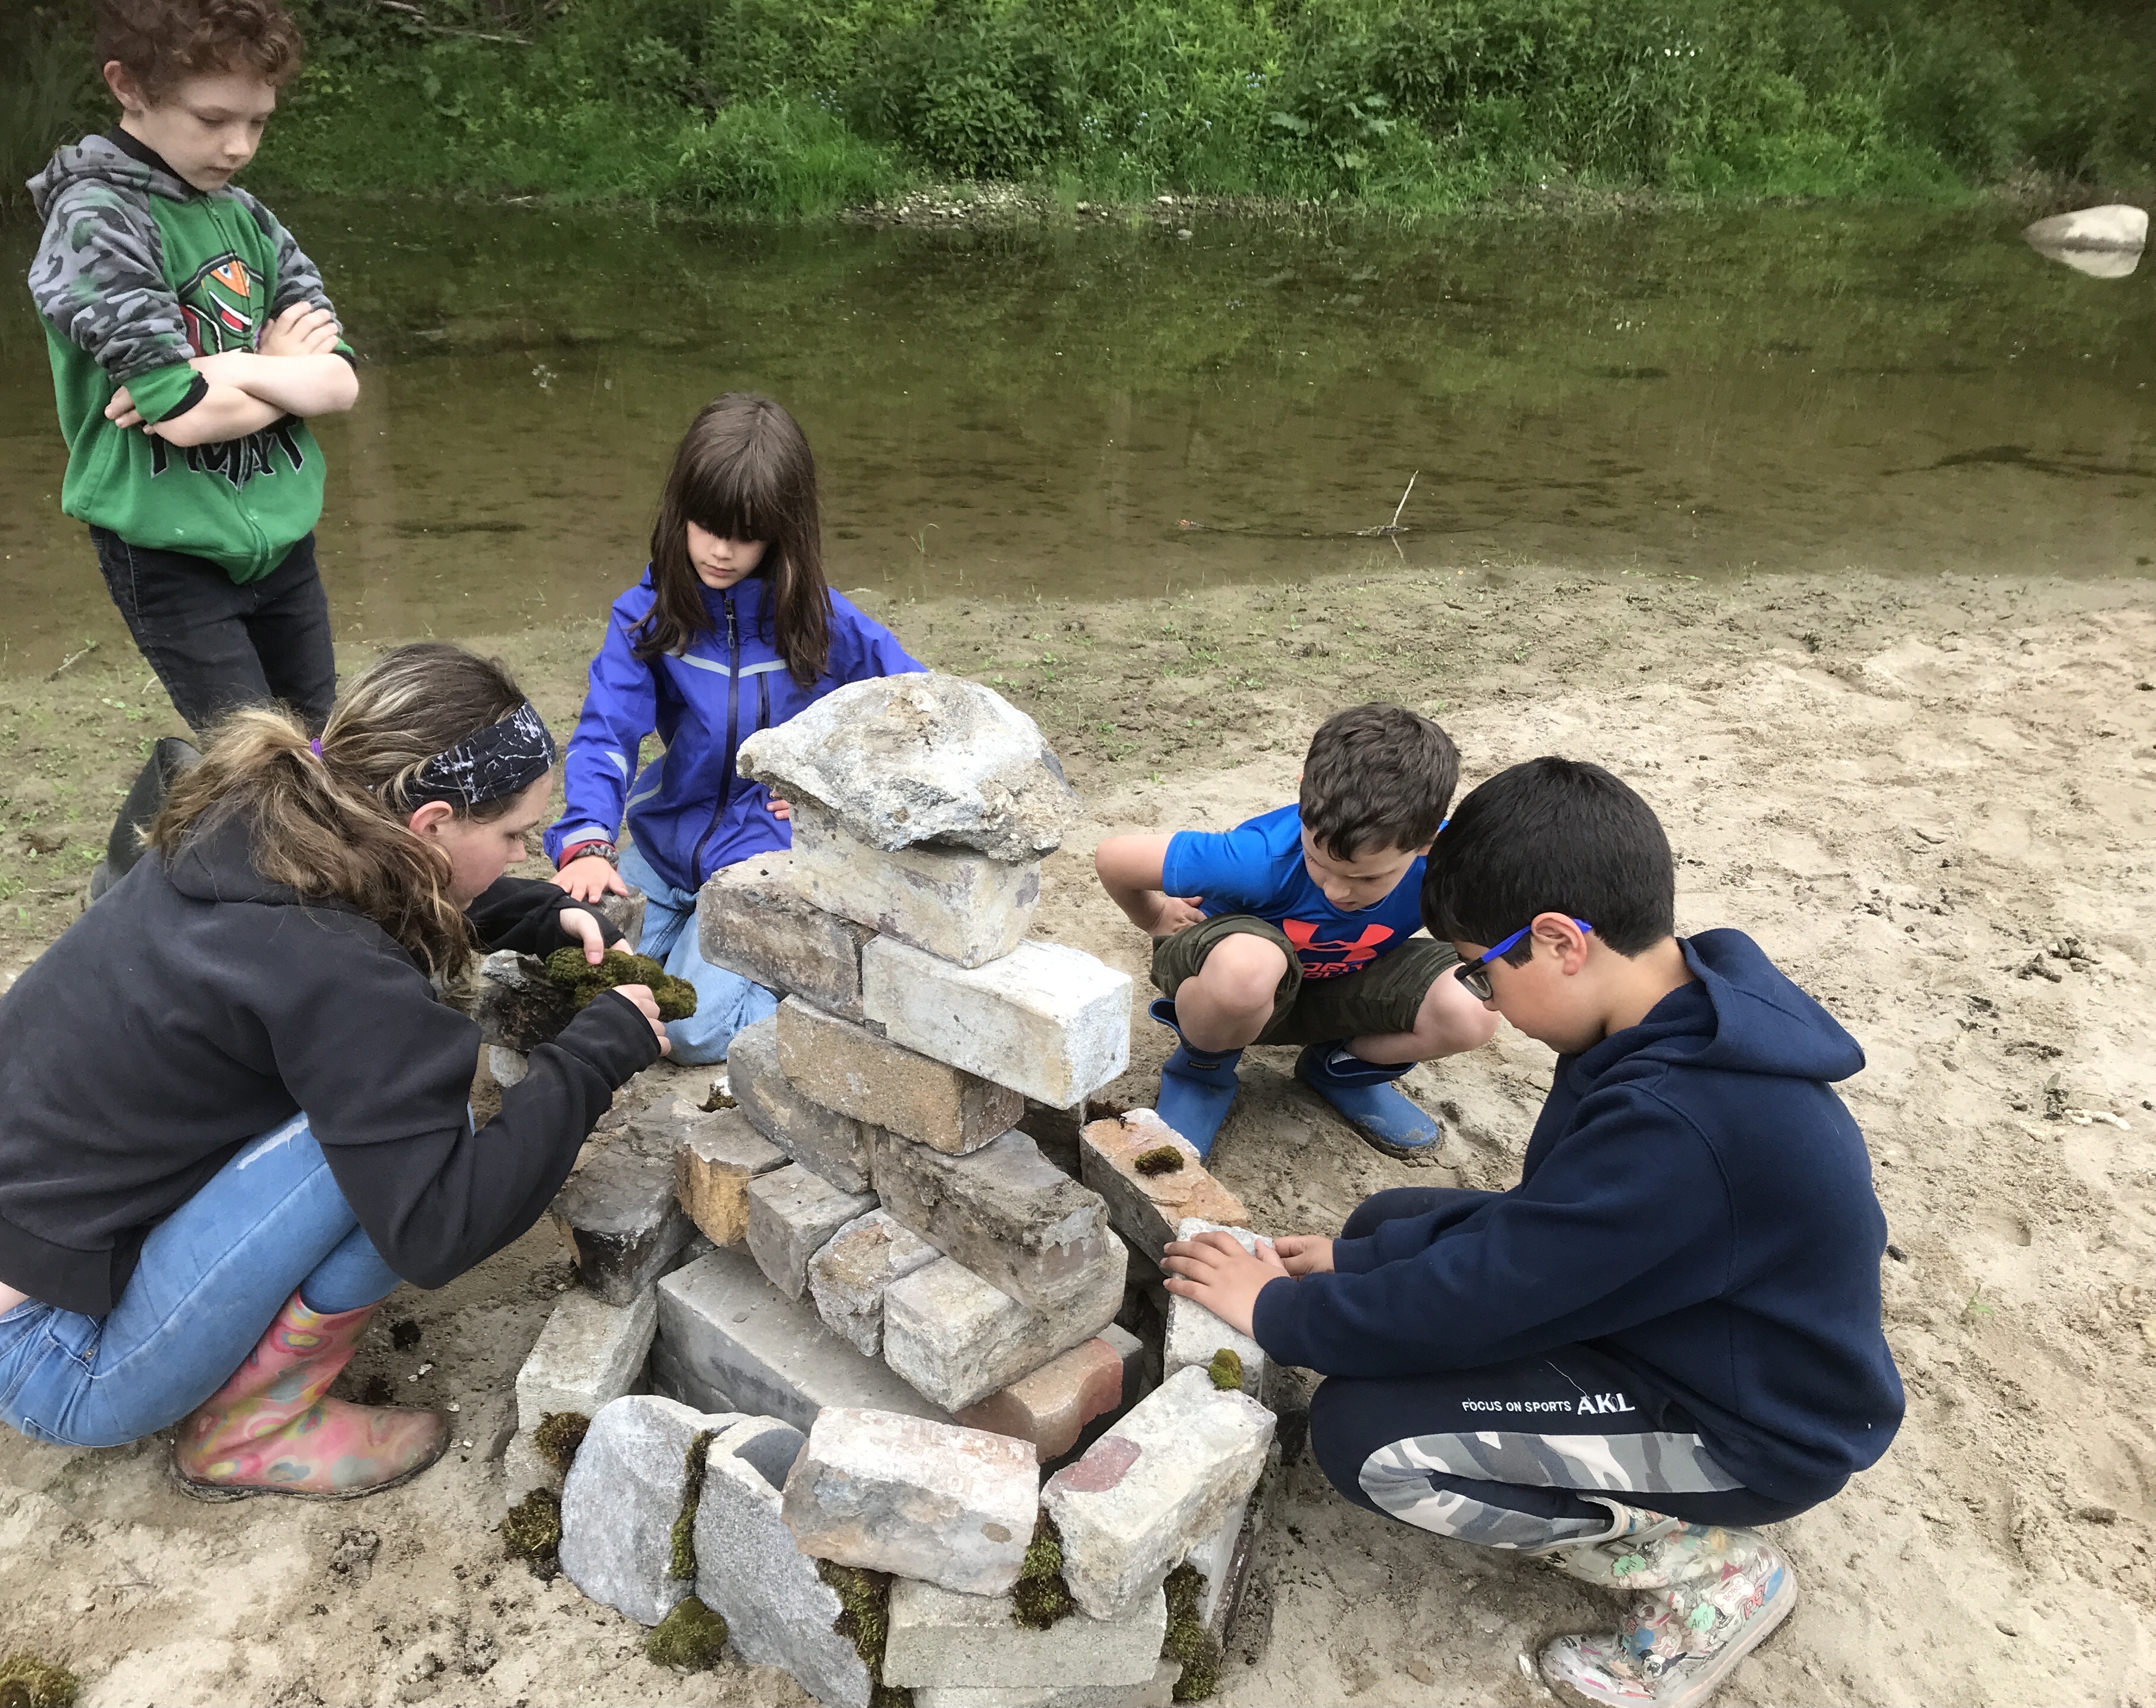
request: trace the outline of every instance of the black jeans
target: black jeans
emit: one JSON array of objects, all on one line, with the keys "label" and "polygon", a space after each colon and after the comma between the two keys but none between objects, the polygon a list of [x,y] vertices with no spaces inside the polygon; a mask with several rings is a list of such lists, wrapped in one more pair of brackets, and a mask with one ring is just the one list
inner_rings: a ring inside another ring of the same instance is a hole
[{"label": "black jeans", "polygon": [[[1688,1413],[1641,1386],[1635,1372],[1591,1345],[1566,1345],[1544,1354],[1472,1370],[1387,1380],[1327,1378],[1314,1395],[1310,1422],[1312,1450],[1335,1487],[1351,1501],[1436,1533],[1500,1548],[1541,1548],[1605,1530],[1613,1515],[1590,1495],[1697,1523],[1749,1525],[1789,1518],[1811,1503],[1784,1503],[1739,1484],[1709,1454]],[[1440,1211],[1453,1193],[1444,1188],[1401,1188],[1378,1193],[1355,1210],[1342,1232],[1348,1237],[1368,1236],[1382,1221]]]},{"label": "black jeans", "polygon": [[217,563],[191,554],[131,545],[108,530],[92,527],[91,535],[109,591],[138,646],[185,721],[199,733],[237,707],[276,700],[287,704],[318,735],[327,718],[336,693],[336,670],[326,592],[320,579],[311,532],[297,542],[270,575],[245,584],[235,584]]}]

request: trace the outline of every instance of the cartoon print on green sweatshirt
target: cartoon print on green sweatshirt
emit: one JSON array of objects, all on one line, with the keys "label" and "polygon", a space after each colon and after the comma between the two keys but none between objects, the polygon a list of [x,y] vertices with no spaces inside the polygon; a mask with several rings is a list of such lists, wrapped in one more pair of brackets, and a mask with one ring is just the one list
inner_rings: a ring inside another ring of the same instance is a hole
[{"label": "cartoon print on green sweatshirt", "polygon": [[185,552],[217,562],[237,584],[266,576],[320,518],[325,474],[321,451],[305,423],[290,415],[245,438],[184,449],[105,419],[104,409],[123,384],[146,421],[162,421],[187,409],[203,389],[189,358],[257,347],[262,329],[295,301],[330,308],[318,270],[267,208],[244,190],[195,191],[153,159],[143,159],[104,136],[59,151],[31,187],[45,229],[28,275],[32,296],[45,326],[59,421],[70,452],[62,492],[62,511],[138,546]]}]

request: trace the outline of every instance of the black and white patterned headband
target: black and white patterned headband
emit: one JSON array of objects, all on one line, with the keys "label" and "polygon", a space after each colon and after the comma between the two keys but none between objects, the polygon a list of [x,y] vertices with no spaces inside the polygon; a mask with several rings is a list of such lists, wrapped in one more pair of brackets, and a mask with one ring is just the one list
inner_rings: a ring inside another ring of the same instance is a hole
[{"label": "black and white patterned headband", "polygon": [[557,763],[556,743],[536,709],[527,700],[506,718],[480,730],[423,764],[404,792],[412,804],[439,800],[472,807],[518,794],[543,776]]}]

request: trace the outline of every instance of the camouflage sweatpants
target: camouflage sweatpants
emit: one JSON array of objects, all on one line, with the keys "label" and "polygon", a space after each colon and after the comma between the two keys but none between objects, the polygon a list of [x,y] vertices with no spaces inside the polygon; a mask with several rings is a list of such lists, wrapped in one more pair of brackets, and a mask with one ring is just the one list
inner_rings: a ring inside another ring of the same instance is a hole
[{"label": "camouflage sweatpants", "polygon": [[[1746,1525],[1776,1521],[1804,1509],[1747,1489],[1716,1461],[1686,1413],[1642,1385],[1636,1373],[1596,1348],[1570,1345],[1534,1357],[1466,1371],[1388,1381],[1332,1377],[1319,1386],[1311,1413],[1311,1448],[1335,1487],[1350,1500],[1435,1533],[1500,1549],[1538,1549],[1600,1534],[1610,1526],[1613,1513],[1594,1496],[1693,1522]],[[1404,1188],[1379,1194],[1359,1208],[1344,1232],[1358,1237],[1389,1217],[1423,1215],[1443,1207],[1444,1189]]]}]

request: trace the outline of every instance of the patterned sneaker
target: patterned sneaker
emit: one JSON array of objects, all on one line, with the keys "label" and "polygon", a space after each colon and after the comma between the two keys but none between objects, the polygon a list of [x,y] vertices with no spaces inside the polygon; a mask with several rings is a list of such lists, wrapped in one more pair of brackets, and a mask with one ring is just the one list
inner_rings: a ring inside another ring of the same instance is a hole
[{"label": "patterned sneaker", "polygon": [[1573,1699],[1604,1708],[1696,1708],[1707,1700],[1740,1659],[1763,1642],[1794,1607],[1798,1589],[1784,1556],[1755,1531],[1687,1524],[1663,1535],[1621,1538],[1569,1549],[1556,1557],[1568,1574],[1630,1593],[1630,1608],[1614,1635],[1561,1637],[1543,1649],[1541,1668],[1548,1681]]}]

